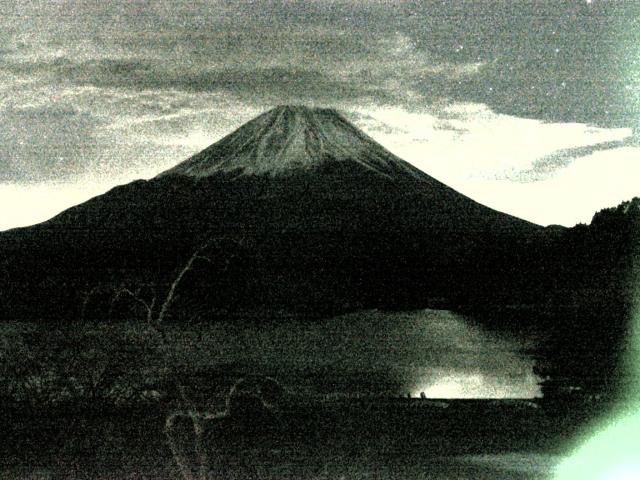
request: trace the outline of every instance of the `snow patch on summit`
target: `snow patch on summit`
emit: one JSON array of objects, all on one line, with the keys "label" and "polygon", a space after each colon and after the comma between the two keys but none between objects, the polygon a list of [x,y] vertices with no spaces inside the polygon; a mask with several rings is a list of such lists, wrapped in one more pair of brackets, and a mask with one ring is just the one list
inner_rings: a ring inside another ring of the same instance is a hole
[{"label": "snow patch on summit", "polygon": [[334,109],[313,108],[304,106],[279,106],[255,118],[221,140],[160,175],[181,175],[193,177],[206,177],[222,172],[230,172],[248,175],[285,175],[294,171],[313,169],[330,162],[349,162],[360,167],[388,177],[411,177],[415,180],[425,180],[430,178],[424,173],[392,154],[353,125]]}]

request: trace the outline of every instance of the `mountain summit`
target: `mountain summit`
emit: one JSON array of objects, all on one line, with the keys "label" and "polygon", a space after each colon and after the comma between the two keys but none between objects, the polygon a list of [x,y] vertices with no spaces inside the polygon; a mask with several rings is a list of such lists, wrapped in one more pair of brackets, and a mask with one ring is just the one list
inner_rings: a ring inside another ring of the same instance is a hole
[{"label": "mountain summit", "polygon": [[348,162],[352,165],[387,177],[402,176],[418,180],[427,177],[424,173],[392,154],[361,131],[333,109],[286,105],[282,105],[265,112],[214,144],[160,175],[180,175],[192,177],[207,177],[222,172],[255,175],[285,175],[295,171],[317,169],[327,165]]}]

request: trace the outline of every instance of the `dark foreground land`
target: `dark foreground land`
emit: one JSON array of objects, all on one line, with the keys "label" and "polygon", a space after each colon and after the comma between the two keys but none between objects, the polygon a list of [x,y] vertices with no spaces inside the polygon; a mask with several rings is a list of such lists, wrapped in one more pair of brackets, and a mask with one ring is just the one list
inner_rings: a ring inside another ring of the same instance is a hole
[{"label": "dark foreground land", "polygon": [[[443,328],[449,341],[463,320],[442,311],[430,311],[414,317],[369,312],[364,318],[342,317],[322,323],[290,323],[268,331],[257,327],[215,324],[200,328],[168,328],[161,343],[157,331],[139,323],[95,325],[77,324],[43,330],[33,324],[3,323],[0,411],[0,480],[94,479],[98,480],[177,479],[182,478],[164,432],[166,416],[191,406],[200,413],[221,411],[230,386],[249,371],[286,381],[279,415],[291,436],[286,448],[265,444],[260,447],[274,461],[257,467],[260,478],[273,479],[515,479],[552,479],[554,466],[565,456],[592,421],[608,413],[605,403],[578,399],[530,402],[515,400],[459,400],[443,401],[401,398],[388,394],[375,396],[365,392],[408,391],[380,373],[389,370],[388,363],[399,364],[418,359],[411,345],[419,352],[433,328]],[[358,349],[368,368],[363,372],[341,360],[340,338],[359,338]],[[374,338],[353,335],[368,324]],[[186,390],[187,403],[179,393],[178,384]],[[284,343],[287,355],[280,355]]]},{"label": "dark foreground land", "polygon": [[[292,433],[291,444],[283,450],[272,452],[277,461],[256,468],[261,478],[356,479],[551,479],[554,466],[567,454],[575,434],[598,414],[599,405],[569,404],[541,405],[524,401],[433,401],[416,399],[366,398],[368,399],[310,400],[297,399],[280,412]],[[181,479],[163,430],[166,416],[175,408],[159,403],[142,408],[121,410],[82,411],[62,409],[44,411],[5,407],[0,424],[2,434],[0,479]],[[264,445],[265,452],[274,446]]]}]

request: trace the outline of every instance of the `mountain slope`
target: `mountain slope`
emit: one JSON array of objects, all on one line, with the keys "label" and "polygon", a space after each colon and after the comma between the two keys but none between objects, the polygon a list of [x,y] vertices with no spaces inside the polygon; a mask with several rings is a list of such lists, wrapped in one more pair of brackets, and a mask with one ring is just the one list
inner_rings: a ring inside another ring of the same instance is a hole
[{"label": "mountain slope", "polygon": [[76,317],[89,292],[125,285],[144,285],[162,292],[194,250],[207,241],[211,261],[197,266],[184,284],[174,312],[208,317],[233,314],[267,316],[281,312],[303,312],[314,315],[371,307],[407,307],[465,303],[484,298],[496,301],[528,288],[522,270],[523,248],[536,249],[542,228],[478,204],[391,154],[332,110],[281,106],[261,115],[213,145],[153,179],[125,185],[68,210],[41,225],[0,234],[2,252],[8,260],[6,299],[3,318]]}]

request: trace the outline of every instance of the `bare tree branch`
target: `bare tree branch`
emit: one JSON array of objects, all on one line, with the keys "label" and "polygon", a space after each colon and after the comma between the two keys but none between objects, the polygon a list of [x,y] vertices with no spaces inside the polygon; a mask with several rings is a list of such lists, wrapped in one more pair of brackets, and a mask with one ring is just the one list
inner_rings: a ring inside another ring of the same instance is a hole
[{"label": "bare tree branch", "polygon": [[130,297],[144,308],[146,313],[146,318],[148,322],[152,322],[153,318],[154,309],[156,302],[156,297],[154,294],[149,302],[144,300],[141,294],[142,287],[139,287],[135,292],[124,286],[121,286],[116,290],[111,303],[112,307],[115,302],[124,294]]},{"label": "bare tree branch", "polygon": [[[213,263],[211,259],[203,254],[211,245],[213,239],[209,238],[197,248],[178,272],[170,286],[164,299],[160,305],[157,292],[153,285],[145,285],[132,289],[123,284],[116,288],[108,288],[112,295],[111,302],[111,308],[121,297],[126,296],[130,298],[145,310],[147,323],[155,333],[159,341],[159,347],[163,352],[164,370],[170,373],[175,366],[175,362],[171,356],[169,339],[163,325],[173,303],[180,285],[187,273],[192,270],[197,261]],[[180,379],[174,376],[175,383],[180,397],[192,422],[197,434],[201,433],[203,426],[203,417],[198,414],[197,406],[189,397],[185,388]],[[84,319],[86,309],[91,297],[100,291],[104,291],[106,287],[96,287],[85,293],[80,319]],[[146,301],[143,290],[146,286],[151,289],[150,299]],[[225,271],[236,256],[232,254],[232,258],[226,258],[224,262]],[[205,465],[200,450],[198,453],[200,464]],[[230,239],[236,244],[243,243],[234,237]],[[101,377],[106,373],[102,370]],[[220,239],[229,237],[217,237]],[[98,377],[97,382],[101,382]]]},{"label": "bare tree branch", "polygon": [[191,256],[172,283],[158,315],[156,319],[156,322],[159,326],[163,321],[174,299],[177,288],[186,274],[192,267],[196,260],[201,259],[211,260],[201,255],[201,254],[210,244],[210,240],[208,240],[200,246]]}]

